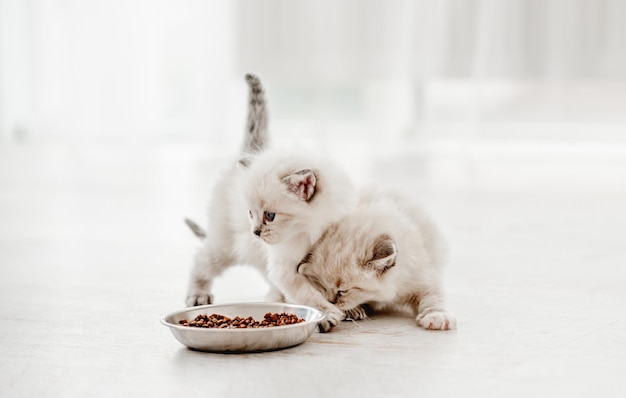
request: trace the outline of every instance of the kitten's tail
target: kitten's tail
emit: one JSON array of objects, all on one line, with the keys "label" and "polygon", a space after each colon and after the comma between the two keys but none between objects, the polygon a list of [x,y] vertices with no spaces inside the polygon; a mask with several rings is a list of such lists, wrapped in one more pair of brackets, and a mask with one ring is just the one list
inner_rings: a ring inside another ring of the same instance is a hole
[{"label": "kitten's tail", "polygon": [[206,233],[198,224],[191,220],[187,218],[183,219],[187,225],[192,231],[200,240],[204,240],[206,237]]},{"label": "kitten's tail", "polygon": [[246,74],[245,77],[249,87],[249,92],[248,115],[245,136],[242,151],[245,154],[253,154],[259,152],[264,149],[268,140],[268,116],[267,105],[264,91],[259,78],[253,74]]}]

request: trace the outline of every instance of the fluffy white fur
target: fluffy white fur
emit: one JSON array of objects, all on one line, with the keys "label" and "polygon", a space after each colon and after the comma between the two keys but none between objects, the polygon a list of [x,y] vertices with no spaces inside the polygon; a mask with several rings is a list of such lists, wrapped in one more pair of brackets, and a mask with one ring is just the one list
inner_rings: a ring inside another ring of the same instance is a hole
[{"label": "fluffy white fur", "polygon": [[[213,196],[208,207],[209,220],[206,229],[203,233],[203,245],[196,253],[186,300],[188,306],[209,304],[213,302],[212,289],[213,280],[227,268],[237,264],[248,264],[257,268],[263,275],[267,275],[266,266],[268,257],[266,247],[250,233],[247,212],[247,205],[237,183],[242,177],[243,171],[240,167],[233,164],[232,168],[222,175],[213,189]],[[273,299],[280,299],[279,293],[272,289]]]},{"label": "fluffy white fur", "polygon": [[446,245],[438,229],[421,208],[408,199],[392,193],[365,193],[356,210],[331,226],[299,265],[299,273],[307,277],[332,305],[343,311],[352,311],[356,317],[364,317],[363,304],[368,304],[376,309],[406,307],[413,311],[418,325],[428,329],[443,330],[456,328],[456,319],[444,306],[441,269],[446,260]]},{"label": "fluffy white fur", "polygon": [[[354,188],[349,178],[328,160],[298,155],[286,156],[269,151],[259,155],[253,160],[249,169],[242,176],[241,185],[249,212],[249,225],[248,235],[256,238],[255,233],[260,231],[259,239],[266,244],[268,259],[268,278],[283,294],[288,302],[310,305],[321,309],[327,312],[327,318],[319,327],[325,332],[345,317],[344,313],[330,304],[308,281],[305,277],[297,273],[297,266],[302,258],[330,225],[355,208],[357,200]],[[271,222],[264,216],[268,212],[275,214]]]}]

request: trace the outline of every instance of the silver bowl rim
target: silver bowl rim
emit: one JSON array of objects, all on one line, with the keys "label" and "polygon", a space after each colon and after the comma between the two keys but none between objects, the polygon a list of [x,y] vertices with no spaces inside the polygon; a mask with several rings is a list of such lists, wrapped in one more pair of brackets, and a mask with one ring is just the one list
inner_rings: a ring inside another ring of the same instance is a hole
[{"label": "silver bowl rim", "polygon": [[[291,328],[303,327],[312,323],[318,323],[322,321],[326,318],[326,313],[317,308],[304,305],[275,302],[231,302],[233,303],[211,304],[190,307],[180,310],[171,312],[161,317],[160,322],[164,325],[171,328],[194,333],[252,333],[256,332],[260,333],[272,331],[278,329],[283,330]],[[184,326],[172,323],[165,319],[188,311],[222,307],[233,307],[238,305],[254,306],[259,307],[268,306],[286,306],[308,310],[314,313],[314,317],[309,320],[294,324],[278,326],[274,327],[230,329],[226,328],[221,329],[217,328],[205,328]]]}]

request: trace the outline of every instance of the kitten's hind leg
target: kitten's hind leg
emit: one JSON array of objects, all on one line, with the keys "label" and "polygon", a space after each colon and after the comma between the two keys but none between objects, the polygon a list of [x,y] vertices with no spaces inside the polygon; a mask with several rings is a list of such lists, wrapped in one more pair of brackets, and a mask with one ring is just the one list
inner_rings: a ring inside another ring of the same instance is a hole
[{"label": "kitten's hind leg", "polygon": [[193,306],[209,304],[213,302],[212,290],[213,279],[219,275],[233,263],[233,259],[228,256],[222,255],[212,250],[208,245],[204,245],[196,254],[194,264],[191,274],[191,278],[185,302],[187,306]]},{"label": "kitten's hind leg", "polygon": [[416,300],[414,307],[417,313],[416,322],[422,328],[430,330],[449,330],[456,329],[457,325],[456,317],[446,309],[440,296],[436,293],[427,293]]}]

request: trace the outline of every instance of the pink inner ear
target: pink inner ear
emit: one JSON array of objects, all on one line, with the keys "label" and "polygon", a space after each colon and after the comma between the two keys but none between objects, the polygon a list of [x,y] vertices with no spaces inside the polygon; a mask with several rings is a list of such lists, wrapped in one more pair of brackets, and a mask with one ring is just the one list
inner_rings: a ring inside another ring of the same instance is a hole
[{"label": "pink inner ear", "polygon": [[288,187],[290,191],[298,195],[302,200],[309,201],[312,197],[315,191],[315,186],[316,182],[315,175],[310,171],[293,174],[285,178],[286,182],[288,183]]},{"label": "pink inner ear", "polygon": [[308,201],[313,195],[315,187],[314,185],[315,183],[314,178],[312,174],[305,176],[304,180],[300,181],[298,189],[299,194],[301,198]]}]

